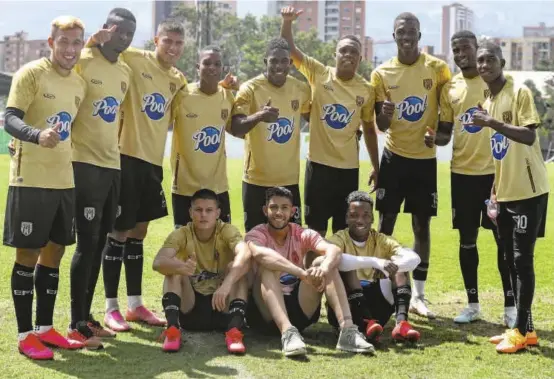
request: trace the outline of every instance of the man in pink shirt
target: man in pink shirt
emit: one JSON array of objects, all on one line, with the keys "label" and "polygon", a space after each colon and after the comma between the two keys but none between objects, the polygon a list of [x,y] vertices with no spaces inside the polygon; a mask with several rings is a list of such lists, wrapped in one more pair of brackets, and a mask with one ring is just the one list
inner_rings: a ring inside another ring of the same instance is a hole
[{"label": "man in pink shirt", "polygon": [[364,337],[353,323],[345,289],[337,267],[341,259],[341,249],[325,241],[317,232],[289,222],[296,209],[293,205],[293,194],[285,187],[273,187],[266,190],[266,203],[262,209],[269,222],[257,226],[247,233],[245,238],[256,264],[254,268],[255,276],[252,292],[253,300],[247,314],[247,319],[250,324],[267,330],[277,328],[281,334],[282,349],[285,356],[306,355],[306,349],[300,331],[317,322],[320,316],[321,296],[324,291],[328,302],[337,315],[341,329],[336,348],[348,352],[373,353],[374,348]]}]

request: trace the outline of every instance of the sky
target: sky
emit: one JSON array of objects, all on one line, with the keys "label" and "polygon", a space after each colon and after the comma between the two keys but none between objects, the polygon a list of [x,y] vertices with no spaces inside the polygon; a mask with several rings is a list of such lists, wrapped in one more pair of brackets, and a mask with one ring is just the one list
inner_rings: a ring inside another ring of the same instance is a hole
[{"label": "sky", "polygon": [[[88,31],[93,31],[101,26],[110,9],[114,7],[124,7],[130,9],[137,17],[137,30],[133,46],[142,47],[152,36],[152,1],[143,0],[125,1],[80,1],[76,0],[70,1],[29,1],[23,0],[13,1],[0,1],[0,36],[12,34],[17,31],[24,30],[28,32],[31,39],[47,38],[50,21],[60,14],[71,14],[82,18]],[[554,26],[554,0],[530,1],[492,1],[458,1],[474,10],[475,17],[475,33],[500,37],[517,37],[522,35],[523,25],[537,25],[541,21]],[[434,45],[436,52],[440,51],[440,30],[442,5],[449,4],[453,1],[398,1],[394,0],[382,1],[366,1],[366,34],[377,40],[391,40],[393,19],[400,13],[407,11],[415,13],[421,21],[422,40],[420,45]],[[238,0],[238,16],[251,13],[258,17],[267,13],[268,1],[260,0]],[[396,52],[393,44],[376,45],[375,54],[382,60],[387,59]]]}]

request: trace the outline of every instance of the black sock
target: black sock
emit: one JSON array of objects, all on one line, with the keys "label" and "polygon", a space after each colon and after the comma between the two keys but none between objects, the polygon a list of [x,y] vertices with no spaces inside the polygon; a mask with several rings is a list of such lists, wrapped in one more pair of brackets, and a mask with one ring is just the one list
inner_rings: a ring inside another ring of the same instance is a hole
[{"label": "black sock", "polygon": [[12,295],[18,327],[18,333],[25,333],[33,330],[32,317],[33,295],[34,267],[29,267],[16,263],[15,264],[12,270],[11,283]]},{"label": "black sock", "polygon": [[531,313],[531,308],[534,296],[535,280],[535,276],[533,264],[533,253],[528,251],[523,253],[519,251],[515,253],[515,265],[517,273],[517,293],[518,291],[517,320],[516,326],[523,335],[528,330],[528,324]]},{"label": "black sock", "polygon": [[70,271],[70,287],[71,309],[71,321],[70,328],[75,330],[77,322],[86,320],[88,313],[85,308],[86,302],[86,297],[87,285],[89,280],[94,247],[96,246],[98,237],[87,233],[79,232],[77,235],[77,244],[75,252],[72,259]]},{"label": "black sock", "polygon": [[370,320],[373,318],[371,313],[369,307],[367,300],[364,295],[363,291],[360,287],[359,289],[355,289],[347,291],[347,297],[349,304],[352,316],[353,321],[364,334],[365,332],[365,328],[366,328],[364,320]]},{"label": "black sock", "polygon": [[416,280],[422,281],[426,281],[428,272],[429,264],[428,262],[424,262],[422,261],[415,269],[413,272],[413,279]]},{"label": "black sock", "polygon": [[90,317],[93,298],[99,275],[102,263],[102,253],[106,242],[107,234],[105,231],[102,231],[99,236],[96,245],[92,258],[89,279],[87,285],[85,300],[85,309],[84,314],[87,318],[88,321],[91,321],[91,317]]},{"label": "black sock", "polygon": [[467,293],[468,303],[479,303],[478,294],[478,279],[477,275],[478,271],[479,259],[477,247],[476,243],[466,244],[460,243],[459,250],[459,258],[462,275],[466,292]]},{"label": "black sock", "polygon": [[394,292],[394,297],[396,308],[396,322],[404,321],[408,321],[408,311],[411,298],[411,288],[409,284],[405,284],[396,288]]},{"label": "black sock", "polygon": [[127,296],[140,296],[142,292],[143,257],[143,240],[131,238],[128,238],[125,244],[124,251],[124,259],[127,288]]},{"label": "black sock", "polygon": [[59,268],[52,268],[38,264],[37,263],[35,270],[35,288],[37,297],[36,308],[36,326],[49,326],[53,325],[53,315],[58,288],[59,278]]},{"label": "black sock", "polygon": [[229,308],[229,312],[230,320],[228,326],[228,330],[235,328],[240,330],[244,327],[245,323],[246,308],[247,304],[245,300],[239,299],[235,299],[230,302]]},{"label": "black sock", "polygon": [[504,307],[511,307],[515,306],[515,298],[510,277],[510,271],[506,259],[502,245],[495,232],[494,234],[497,245],[497,265],[501,280],[503,289],[504,297]]},{"label": "black sock", "polygon": [[[534,327],[532,315],[532,311],[530,310],[529,309],[528,316],[527,327],[526,332],[531,332],[535,330]],[[522,333],[523,335],[523,332]]]},{"label": "black sock", "polygon": [[103,275],[105,291],[105,298],[117,298],[122,264],[123,260],[123,251],[124,243],[118,241],[108,236],[102,255],[103,257]]},{"label": "black sock", "polygon": [[162,306],[163,306],[168,327],[173,326],[180,328],[179,322],[180,310],[181,298],[176,294],[172,292],[167,292],[169,293],[165,293],[162,299]]}]

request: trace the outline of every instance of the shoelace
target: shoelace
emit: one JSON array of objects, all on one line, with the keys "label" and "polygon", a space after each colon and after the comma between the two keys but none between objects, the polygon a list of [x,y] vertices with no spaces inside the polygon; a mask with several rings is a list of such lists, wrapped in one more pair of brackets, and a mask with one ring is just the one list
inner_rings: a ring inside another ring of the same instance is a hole
[{"label": "shoelace", "polygon": [[284,339],[286,344],[290,343],[294,337],[298,338],[302,341],[304,341],[303,337],[295,330],[288,330],[285,332]]}]

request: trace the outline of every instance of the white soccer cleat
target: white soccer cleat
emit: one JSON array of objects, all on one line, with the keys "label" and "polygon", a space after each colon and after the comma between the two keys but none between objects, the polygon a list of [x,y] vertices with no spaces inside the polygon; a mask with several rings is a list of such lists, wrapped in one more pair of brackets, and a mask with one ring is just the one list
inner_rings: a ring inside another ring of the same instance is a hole
[{"label": "white soccer cleat", "polygon": [[478,320],[481,319],[481,314],[480,310],[475,308],[469,307],[466,308],[461,311],[461,314],[454,318],[454,322],[460,324],[467,324]]},{"label": "white soccer cleat", "polygon": [[429,303],[427,299],[425,299],[424,295],[422,295],[418,297],[413,297],[411,301],[409,311],[418,315],[429,318],[430,319],[435,319],[436,317],[435,313],[430,310],[427,306],[427,303]]},{"label": "white soccer cleat", "polygon": [[516,321],[517,315],[517,311],[516,307],[506,307],[504,313],[503,319],[505,326],[511,329],[515,328]]}]

